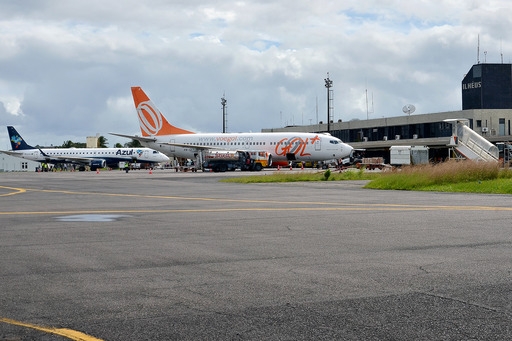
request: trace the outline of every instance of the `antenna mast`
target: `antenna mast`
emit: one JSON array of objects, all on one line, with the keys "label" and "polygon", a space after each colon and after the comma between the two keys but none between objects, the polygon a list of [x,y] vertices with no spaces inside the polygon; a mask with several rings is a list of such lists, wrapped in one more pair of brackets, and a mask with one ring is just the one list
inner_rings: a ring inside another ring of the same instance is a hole
[{"label": "antenna mast", "polygon": [[500,50],[501,62],[503,65],[503,57],[502,44],[502,40],[500,40]]},{"label": "antenna mast", "polygon": [[477,64],[480,64],[479,55],[480,42],[479,39],[479,35],[478,33],[477,48]]},{"label": "antenna mast", "polygon": [[318,96],[316,96],[316,105],[315,109],[316,115],[316,121],[317,125],[319,123],[318,112]]},{"label": "antenna mast", "polygon": [[366,88],[365,90],[366,104],[367,120],[369,119],[369,114],[374,112],[373,109],[373,93],[372,91],[371,98],[371,111],[369,110],[368,97],[368,91]]}]

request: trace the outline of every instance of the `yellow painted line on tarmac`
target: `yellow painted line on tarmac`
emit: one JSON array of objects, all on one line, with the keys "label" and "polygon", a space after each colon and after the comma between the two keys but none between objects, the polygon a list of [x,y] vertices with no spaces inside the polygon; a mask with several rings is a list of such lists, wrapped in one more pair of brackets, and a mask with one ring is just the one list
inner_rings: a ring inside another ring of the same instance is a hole
[{"label": "yellow painted line on tarmac", "polygon": [[[38,212],[36,211],[0,212],[0,215],[37,215],[60,214],[93,214],[104,213],[108,214],[119,213],[157,213],[218,212],[241,211],[297,211],[301,210],[318,211],[368,211],[423,210],[427,211],[440,210],[473,211],[512,211],[512,207],[486,206],[426,205],[392,204],[359,204],[313,201],[297,201],[243,199],[237,198],[232,199],[226,198],[172,196],[160,195],[114,193],[92,192],[61,190],[47,190],[23,188],[13,188],[0,186],[0,188],[7,188],[18,191],[7,195],[29,192],[38,192],[53,193],[75,195],[86,195],[158,199],[196,201],[230,202],[243,203],[253,203],[279,205],[303,205],[307,207],[270,207],[256,208],[252,207],[240,208],[170,209],[163,210],[139,209],[117,210],[81,210],[59,211],[46,211]],[[319,206],[330,206],[328,207],[317,207]]]},{"label": "yellow painted line on tarmac", "polygon": [[5,318],[0,317],[0,322],[32,329],[47,333],[49,333],[65,337],[71,340],[80,341],[101,341],[103,340],[88,335],[81,332],[65,328],[46,327]]},{"label": "yellow painted line on tarmac", "polygon": [[18,194],[25,193],[27,190],[23,188],[16,188],[12,187],[0,186],[0,188],[1,188],[13,191],[9,193],[0,194],[0,197],[14,195]]},{"label": "yellow painted line on tarmac", "polygon": [[261,212],[265,211],[269,212],[298,211],[357,211],[373,212],[378,211],[512,211],[512,207],[498,207],[476,206],[469,207],[463,206],[411,206],[407,205],[381,206],[364,205],[359,207],[355,206],[341,207],[253,207],[231,208],[213,208],[191,209],[137,209],[115,210],[84,210],[54,211],[18,211],[0,212],[0,216],[16,215],[20,216],[39,215],[70,215],[93,214],[114,214],[155,213],[213,213],[236,212]]},{"label": "yellow painted line on tarmac", "polygon": [[[263,203],[276,204],[309,205],[344,206],[351,207],[355,206],[372,207],[386,207],[390,208],[392,207],[416,209],[453,209],[455,208],[459,210],[512,210],[512,208],[508,207],[478,206],[442,206],[395,204],[356,204],[331,202],[311,201],[294,201],[272,200],[243,199],[237,198],[231,199],[227,198],[205,197],[196,197],[174,196],[160,195],[138,194],[114,193],[91,192],[60,190],[23,189],[19,188],[16,190],[21,190],[24,192],[37,192],[54,193],[74,195],[88,195],[101,196],[124,197],[140,198],[163,199],[199,201],[231,202],[244,203]],[[117,212],[126,212],[124,211],[114,211]]]}]

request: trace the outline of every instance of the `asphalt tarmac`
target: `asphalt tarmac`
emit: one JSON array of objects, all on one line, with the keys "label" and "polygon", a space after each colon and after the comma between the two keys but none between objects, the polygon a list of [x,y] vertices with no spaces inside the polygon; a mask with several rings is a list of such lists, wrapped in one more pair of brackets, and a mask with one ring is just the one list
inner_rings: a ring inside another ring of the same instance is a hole
[{"label": "asphalt tarmac", "polygon": [[241,174],[187,173],[156,170],[150,175],[147,171],[64,173],[0,173],[0,340],[371,340],[512,340],[512,197],[504,195],[464,194],[366,190],[361,181],[266,184],[236,184],[219,182],[219,178]]}]

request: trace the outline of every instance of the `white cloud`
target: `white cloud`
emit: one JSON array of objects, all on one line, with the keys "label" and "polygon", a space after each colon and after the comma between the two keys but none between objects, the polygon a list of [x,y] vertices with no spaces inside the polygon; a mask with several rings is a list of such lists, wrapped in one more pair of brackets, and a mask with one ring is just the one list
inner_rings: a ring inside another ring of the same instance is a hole
[{"label": "white cloud", "polygon": [[[335,120],[366,119],[366,92],[373,95],[374,111],[370,117],[402,115],[401,108],[408,103],[416,105],[418,114],[461,109],[460,84],[463,76],[477,60],[477,40],[480,35],[480,61],[492,62],[511,62],[512,48],[510,27],[512,10],[506,0],[482,2],[461,0],[357,1],[231,1],[214,4],[200,0],[167,2],[163,0],[108,2],[98,0],[78,1],[47,0],[41,1],[0,3],[0,100],[3,104],[2,125],[19,124],[31,134],[30,142],[61,144],[64,136],[77,140],[85,140],[85,136],[111,132],[138,133],[138,123],[131,100],[130,86],[141,85],[174,124],[197,131],[218,131],[222,129],[220,97],[225,93],[228,101],[228,128],[232,131],[257,131],[290,122],[297,124],[325,120],[326,96],[324,80],[328,71],[333,82]],[[5,132],[0,134],[0,146],[8,138]]]}]

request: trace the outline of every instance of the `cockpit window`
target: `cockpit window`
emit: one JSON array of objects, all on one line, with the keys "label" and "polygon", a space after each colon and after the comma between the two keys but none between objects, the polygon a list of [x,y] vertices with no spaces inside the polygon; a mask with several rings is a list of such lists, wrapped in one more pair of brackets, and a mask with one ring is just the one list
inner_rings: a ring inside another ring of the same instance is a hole
[{"label": "cockpit window", "polygon": [[332,144],[337,144],[340,142],[336,140],[330,140],[329,142]]}]

